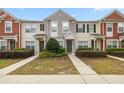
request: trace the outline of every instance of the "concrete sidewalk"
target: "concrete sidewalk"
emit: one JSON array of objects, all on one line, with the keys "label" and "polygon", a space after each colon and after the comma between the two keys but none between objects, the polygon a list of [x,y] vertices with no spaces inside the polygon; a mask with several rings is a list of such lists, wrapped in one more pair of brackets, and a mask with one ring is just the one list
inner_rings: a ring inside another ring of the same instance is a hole
[{"label": "concrete sidewalk", "polygon": [[84,61],[82,61],[73,54],[68,54],[69,57],[76,68],[81,75],[86,75],[84,74],[89,75],[95,75],[98,74],[89,67],[89,66],[84,63],[82,62]]},{"label": "concrete sidewalk", "polygon": [[0,75],[5,75],[11,72],[24,65],[30,62],[39,56],[37,55],[30,57],[20,61],[16,63],[4,68],[0,70]]},{"label": "concrete sidewalk", "polygon": [[0,77],[0,84],[124,84],[124,75],[3,75],[1,76]]}]

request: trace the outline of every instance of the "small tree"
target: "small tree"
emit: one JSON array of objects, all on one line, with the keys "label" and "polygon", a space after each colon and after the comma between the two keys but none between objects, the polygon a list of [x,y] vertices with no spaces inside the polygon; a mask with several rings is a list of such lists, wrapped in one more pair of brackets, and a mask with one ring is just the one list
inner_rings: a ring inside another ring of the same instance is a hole
[{"label": "small tree", "polygon": [[57,40],[53,38],[50,38],[47,43],[46,45],[46,49],[51,52],[57,53],[58,49],[59,51],[60,46]]}]

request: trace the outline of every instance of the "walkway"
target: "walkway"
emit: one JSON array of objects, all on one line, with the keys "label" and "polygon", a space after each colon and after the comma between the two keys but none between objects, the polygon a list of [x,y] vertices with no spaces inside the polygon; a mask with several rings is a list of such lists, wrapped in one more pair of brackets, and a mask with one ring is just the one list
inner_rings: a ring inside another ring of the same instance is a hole
[{"label": "walkway", "polygon": [[76,68],[81,75],[86,75],[84,74],[89,75],[95,75],[98,74],[89,67],[89,66],[84,63],[78,58],[73,54],[68,54],[69,57]]},{"label": "walkway", "polygon": [[98,75],[100,76],[96,75],[4,75],[0,76],[0,84],[124,84],[124,75]]},{"label": "walkway", "polygon": [[24,65],[30,62],[36,58],[37,57],[39,56],[37,55],[30,57],[23,60],[21,60],[21,61],[9,66],[4,68],[0,70],[0,75],[5,75],[11,72]]}]

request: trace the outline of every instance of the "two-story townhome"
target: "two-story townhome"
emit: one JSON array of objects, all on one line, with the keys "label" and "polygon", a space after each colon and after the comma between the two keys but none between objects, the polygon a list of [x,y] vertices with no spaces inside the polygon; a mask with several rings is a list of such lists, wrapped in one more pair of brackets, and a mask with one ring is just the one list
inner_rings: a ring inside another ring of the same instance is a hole
[{"label": "two-story townhome", "polygon": [[17,18],[6,11],[2,9],[0,9],[0,50],[11,50],[17,47],[18,49],[20,46],[20,22]]},{"label": "two-story townhome", "polygon": [[47,42],[51,37],[56,39],[59,42],[60,46],[66,49],[66,52],[73,53],[79,48],[91,47],[98,50],[103,51],[104,51],[108,48],[124,48],[124,15],[118,11],[116,10],[113,11],[109,14],[100,20],[88,21],[78,21],[74,18],[65,12],[61,10],[59,10],[49,16],[45,18],[41,21],[27,20],[19,20],[15,17],[2,9],[0,11],[0,50],[11,50],[15,48],[20,48],[18,47],[29,49],[34,49],[36,54],[37,53],[42,52],[45,48]]},{"label": "two-story townhome", "polygon": [[110,48],[124,48],[124,15],[118,11],[116,10],[113,11],[109,14],[100,20],[100,28],[101,34],[105,36],[105,42],[106,40],[104,47],[105,45],[105,49]]}]

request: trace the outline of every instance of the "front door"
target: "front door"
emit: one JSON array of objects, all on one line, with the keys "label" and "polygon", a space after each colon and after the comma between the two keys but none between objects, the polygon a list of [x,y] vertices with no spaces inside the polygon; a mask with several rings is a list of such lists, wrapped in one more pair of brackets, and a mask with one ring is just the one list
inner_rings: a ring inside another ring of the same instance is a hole
[{"label": "front door", "polygon": [[44,41],[39,41],[39,50],[41,53],[44,49]]},{"label": "front door", "polygon": [[15,41],[13,40],[11,41],[10,42],[10,50],[13,50],[15,47]]},{"label": "front door", "polygon": [[67,40],[67,52],[72,52],[72,40]]}]

